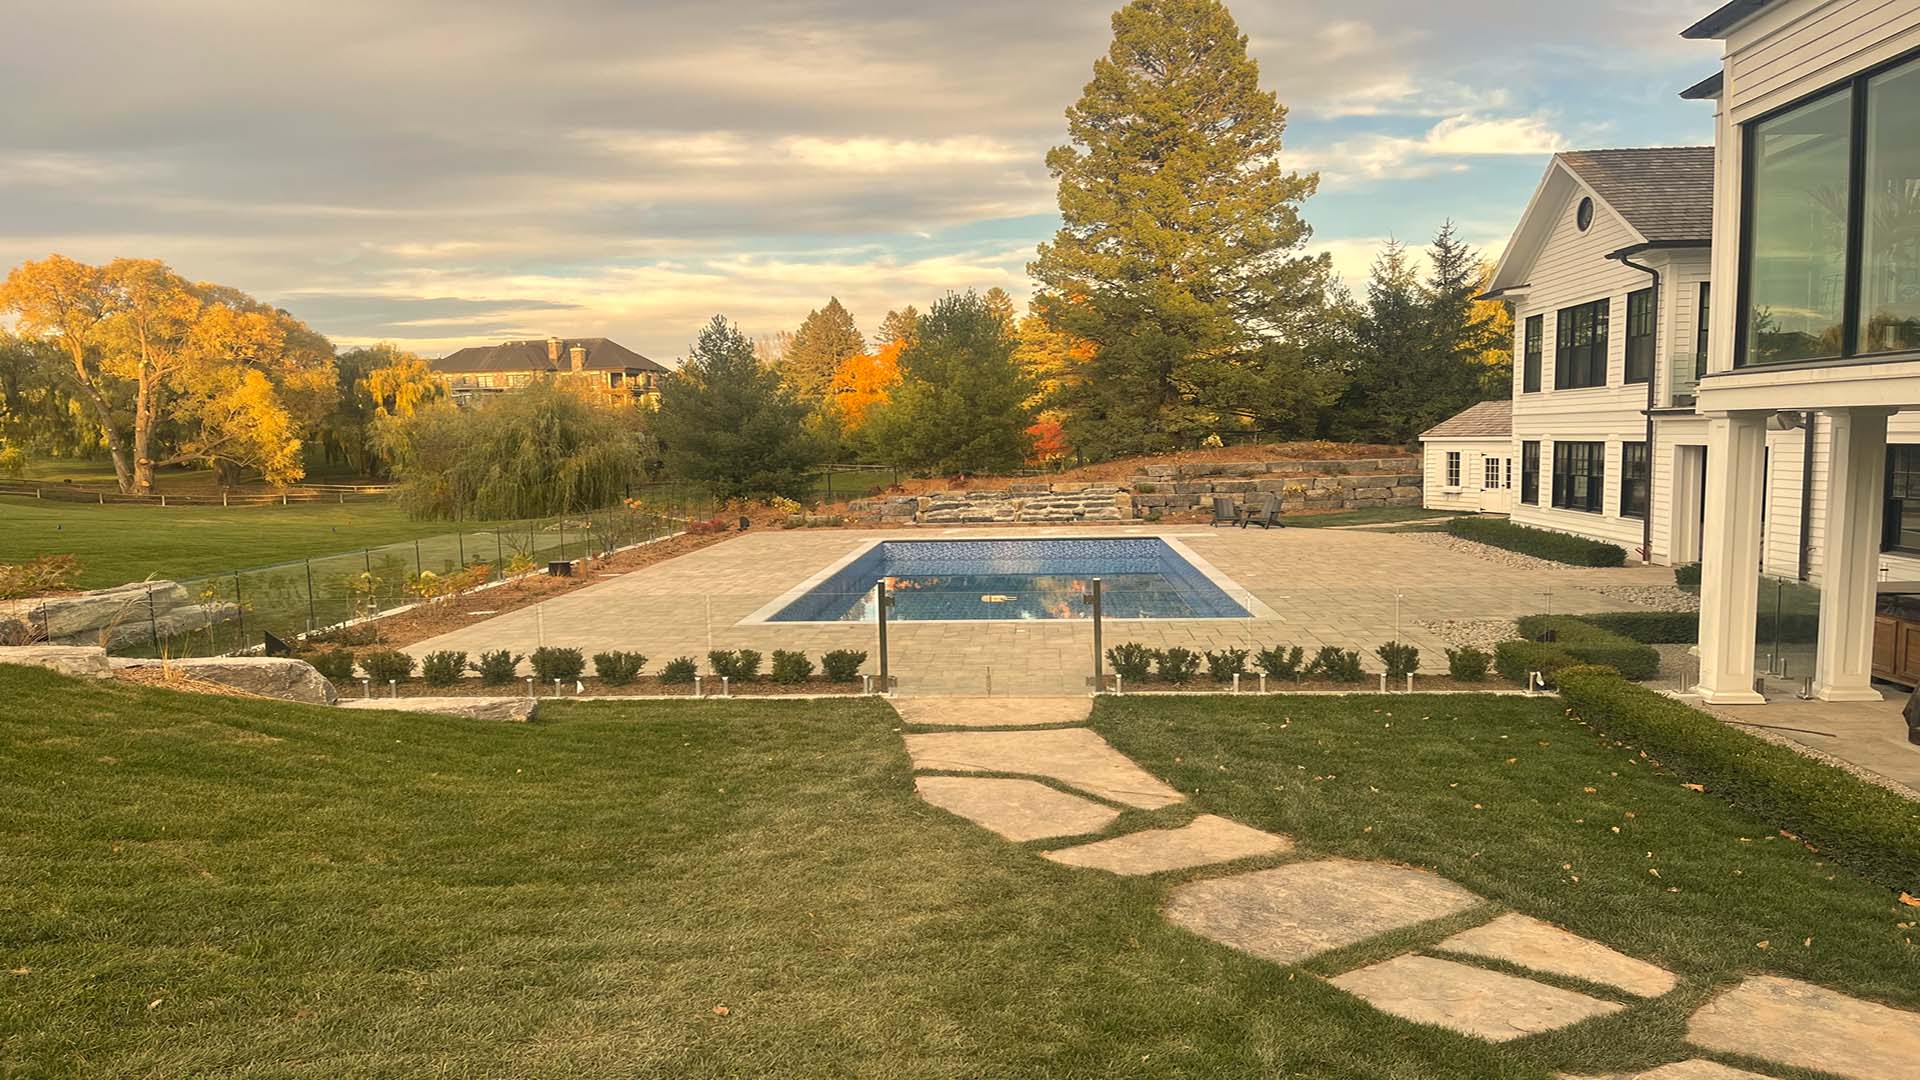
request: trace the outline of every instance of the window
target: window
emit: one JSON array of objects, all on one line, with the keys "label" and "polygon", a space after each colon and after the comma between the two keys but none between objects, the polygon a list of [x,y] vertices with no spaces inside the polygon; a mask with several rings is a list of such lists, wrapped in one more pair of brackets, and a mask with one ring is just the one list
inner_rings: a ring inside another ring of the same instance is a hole
[{"label": "window", "polygon": [[1494,457],[1486,457],[1483,463],[1483,489],[1496,490],[1501,488],[1502,463],[1500,458]]},{"label": "window", "polygon": [[1607,352],[1610,315],[1610,300],[1602,299],[1585,304],[1559,310],[1556,319],[1557,342],[1556,355],[1556,390],[1606,386]]},{"label": "window", "polygon": [[1460,486],[1461,474],[1461,453],[1456,451],[1450,451],[1446,453],[1445,466],[1445,483],[1447,487],[1456,488]]},{"label": "window", "polygon": [[1627,298],[1625,361],[1625,383],[1643,383],[1650,380],[1655,358],[1655,328],[1654,291],[1650,288],[1631,293]]},{"label": "window", "polygon": [[1710,283],[1702,281],[1699,286],[1698,309],[1696,331],[1696,343],[1695,374],[1696,378],[1702,377],[1706,374],[1711,314],[1711,294]]},{"label": "window", "polygon": [[1745,126],[1740,318],[1736,365],[1831,359],[1920,349],[1920,238],[1911,225],[1920,206],[1920,144],[1911,135],[1920,118],[1920,61],[1909,58],[1851,79],[1826,93]]},{"label": "window", "polygon": [[1553,450],[1552,505],[1558,508],[1597,513],[1601,512],[1604,483],[1604,442],[1555,442]]},{"label": "window", "polygon": [[1541,390],[1541,383],[1544,337],[1544,315],[1536,314],[1526,319],[1524,324],[1523,371],[1523,392],[1537,392]]},{"label": "window", "polygon": [[1889,444],[1887,448],[1887,472],[1885,490],[1885,512],[1883,524],[1883,549],[1920,553],[1920,445]]},{"label": "window", "polygon": [[1576,226],[1580,231],[1585,232],[1590,228],[1594,215],[1594,204],[1591,197],[1582,197],[1576,209]]},{"label": "window", "polygon": [[1539,504],[1540,444],[1537,440],[1522,442],[1522,455],[1521,502],[1531,505]]},{"label": "window", "polygon": [[1510,490],[1513,485],[1513,462],[1511,456],[1505,460],[1505,481],[1503,487]]},{"label": "window", "polygon": [[1645,519],[1649,497],[1649,461],[1648,444],[1643,441],[1622,444],[1621,494],[1620,515],[1625,517]]}]

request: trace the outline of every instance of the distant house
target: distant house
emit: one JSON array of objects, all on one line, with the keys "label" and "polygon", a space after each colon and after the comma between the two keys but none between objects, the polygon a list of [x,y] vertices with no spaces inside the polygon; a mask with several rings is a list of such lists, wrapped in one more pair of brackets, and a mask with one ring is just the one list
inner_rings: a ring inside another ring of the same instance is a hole
[{"label": "distant house", "polygon": [[515,340],[496,345],[468,347],[429,363],[458,404],[527,385],[535,378],[563,378],[583,381],[613,400],[639,404],[657,403],[660,382],[669,369],[606,338]]},{"label": "distant house", "polygon": [[1424,464],[1423,506],[1432,509],[1503,513],[1509,511],[1513,472],[1511,399],[1480,402],[1422,433]]}]

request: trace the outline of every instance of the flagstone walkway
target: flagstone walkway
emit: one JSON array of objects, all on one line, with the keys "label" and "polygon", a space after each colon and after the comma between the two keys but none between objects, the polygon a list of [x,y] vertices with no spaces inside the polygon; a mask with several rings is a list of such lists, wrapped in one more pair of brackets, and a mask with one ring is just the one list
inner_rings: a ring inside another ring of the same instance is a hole
[{"label": "flagstone walkway", "polygon": [[[1102,838],[1128,808],[1152,812],[1180,806],[1185,797],[1113,748],[1084,724],[1091,700],[954,698],[898,703],[905,728],[904,738],[921,798],[1014,842],[1082,840],[1037,854],[1061,865],[1131,877],[1211,867],[1221,872],[1174,887],[1163,911],[1167,919],[1202,936],[1273,963],[1290,965],[1439,919],[1485,911],[1495,917],[1435,944],[1331,976],[1327,981],[1391,1015],[1501,1043],[1619,1012],[1672,991],[1681,981],[1674,973],[1521,913],[1494,913],[1490,902],[1435,873],[1393,864],[1314,856],[1298,850],[1293,839],[1204,813],[1176,827],[1144,827]],[[1758,975],[1726,990],[1692,1014],[1688,1040],[1707,1052],[1735,1054],[1860,1080],[1911,1080],[1920,1057],[1920,1016],[1789,979]],[[1705,1059],[1689,1059],[1637,1073],[1565,1080],[1767,1080],[1759,1075]],[[1482,965],[1485,960],[1542,977]],[[1543,980],[1570,980],[1585,991]]]}]

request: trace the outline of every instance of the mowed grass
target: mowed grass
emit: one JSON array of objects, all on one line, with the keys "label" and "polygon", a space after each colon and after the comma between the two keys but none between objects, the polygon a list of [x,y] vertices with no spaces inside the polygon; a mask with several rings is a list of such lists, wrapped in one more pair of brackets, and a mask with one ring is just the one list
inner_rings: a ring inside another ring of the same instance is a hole
[{"label": "mowed grass", "polygon": [[1433,510],[1416,507],[1374,507],[1314,514],[1283,515],[1282,522],[1289,527],[1322,528],[1378,524],[1438,521],[1462,515],[1456,511]]},{"label": "mowed grass", "polygon": [[1385,1029],[1366,1007],[1314,981],[1177,931],[1157,913],[1167,885],[1063,868],[917,800],[894,714],[881,702],[570,703],[529,727],[184,695],[0,667],[0,873],[0,1074],[24,1076],[628,1077],[1241,1078],[1260,1075],[1368,1078],[1459,1076],[1545,1080],[1546,1072],[1491,1048],[1430,1031]]},{"label": "mowed grass", "polygon": [[[1431,868],[1498,904],[1543,919],[1666,967],[1684,979],[1677,991],[1603,1019],[1508,1045],[1520,1060],[1587,1073],[1639,1068],[1698,1054],[1683,1044],[1687,1015],[1748,974],[1783,974],[1905,1008],[1920,1008],[1920,910],[1824,862],[1820,855],[1627,750],[1567,717],[1557,699],[1446,696],[1102,698],[1093,725],[1122,751],[1190,796],[1192,808],[1294,836],[1307,854],[1396,861]],[[1312,962],[1308,970],[1332,974],[1432,943],[1461,927],[1449,921]],[[1388,1043],[1410,1037],[1415,1028],[1375,1013],[1360,1022],[1366,1036]]]},{"label": "mowed grass", "polygon": [[0,563],[18,563],[44,554],[71,554],[80,561],[76,584],[83,588],[106,587],[149,578],[182,579],[396,543],[451,532],[449,522],[410,521],[396,505],[382,501],[254,507],[164,507],[137,505],[87,505],[19,497],[0,497]]}]

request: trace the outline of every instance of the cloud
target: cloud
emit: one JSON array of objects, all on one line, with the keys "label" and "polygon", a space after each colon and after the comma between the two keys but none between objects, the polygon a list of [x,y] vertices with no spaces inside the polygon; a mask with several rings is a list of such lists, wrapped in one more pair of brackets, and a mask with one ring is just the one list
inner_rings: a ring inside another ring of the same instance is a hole
[{"label": "cloud", "polygon": [[1468,158],[1547,155],[1566,148],[1567,142],[1543,116],[1490,117],[1464,114],[1446,117],[1416,137],[1370,134],[1336,142],[1323,148],[1292,148],[1287,161],[1295,168],[1320,170],[1324,181],[1411,179],[1443,172],[1461,172],[1471,167]]}]

